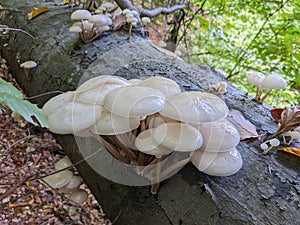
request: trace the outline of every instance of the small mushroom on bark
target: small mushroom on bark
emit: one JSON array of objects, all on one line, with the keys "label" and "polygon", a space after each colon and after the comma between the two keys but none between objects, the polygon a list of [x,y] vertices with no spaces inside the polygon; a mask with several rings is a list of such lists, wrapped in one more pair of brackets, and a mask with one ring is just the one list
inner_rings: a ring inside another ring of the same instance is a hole
[{"label": "small mushroom on bark", "polygon": [[27,78],[28,76],[29,78],[30,73],[29,73],[31,68],[33,68],[37,66],[37,63],[34,61],[27,61],[23,63],[19,66],[23,68],[24,68],[24,72]]}]

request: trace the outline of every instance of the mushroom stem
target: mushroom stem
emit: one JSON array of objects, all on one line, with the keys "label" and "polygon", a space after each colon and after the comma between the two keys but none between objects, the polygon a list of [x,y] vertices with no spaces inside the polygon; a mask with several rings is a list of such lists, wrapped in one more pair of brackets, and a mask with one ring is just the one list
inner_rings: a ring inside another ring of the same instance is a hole
[{"label": "mushroom stem", "polygon": [[188,163],[189,161],[190,163],[191,157],[191,156],[187,158],[176,163],[169,167],[160,174],[161,178],[163,178],[167,176],[168,174],[177,169],[180,167],[182,167]]},{"label": "mushroom stem", "polygon": [[129,31],[128,35],[128,39],[132,38],[131,37],[131,35],[133,24],[133,23],[130,23]]},{"label": "mushroom stem", "polygon": [[258,103],[261,93],[261,90],[257,85],[256,88],[256,92],[255,99]]},{"label": "mushroom stem", "polygon": [[261,105],[266,98],[267,98],[270,93],[271,93],[272,89],[268,90],[268,91],[262,98],[258,100],[258,101]]},{"label": "mushroom stem", "polygon": [[30,72],[30,68],[24,68],[24,73],[27,78],[29,78],[30,73],[28,72]]}]

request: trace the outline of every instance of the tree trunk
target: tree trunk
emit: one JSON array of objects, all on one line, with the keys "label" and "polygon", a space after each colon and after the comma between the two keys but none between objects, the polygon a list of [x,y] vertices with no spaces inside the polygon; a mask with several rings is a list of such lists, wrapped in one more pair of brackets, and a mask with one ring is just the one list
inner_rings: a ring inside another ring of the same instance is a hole
[{"label": "tree trunk", "polygon": [[[146,225],[159,224],[183,224],[187,225],[196,224],[279,224],[300,224],[299,210],[300,206],[300,183],[299,179],[300,169],[299,158],[281,151],[273,152],[266,156],[262,156],[259,147],[260,142],[256,139],[250,139],[240,143],[237,147],[241,154],[244,161],[243,167],[237,174],[227,177],[212,177],[198,171],[191,165],[187,165],[171,178],[163,181],[157,195],[151,195],[149,186],[136,187],[115,183],[101,176],[86,162],[78,164],[77,169],[105,211],[109,218],[117,224],[142,224]],[[13,74],[29,96],[35,95],[55,90],[66,91],[75,89],[80,81],[94,76],[107,74],[121,76],[128,79],[146,77],[158,75],[170,78],[180,84],[182,88],[188,91],[193,90],[208,90],[208,85],[224,81],[223,77],[212,68],[205,66],[197,66],[188,64],[173,55],[166,54],[152,46],[140,31],[134,31],[133,37],[129,40],[126,31],[107,32],[102,38],[87,45],[82,44],[76,36],[68,32],[68,28],[72,23],[70,16],[73,9],[60,6],[53,2],[43,3],[31,0],[2,0],[1,5],[5,8],[17,8],[18,11],[1,9],[0,17],[5,25],[16,28],[20,28],[34,35],[34,40],[22,33],[10,33],[10,37],[1,37],[1,54],[8,60]],[[277,126],[270,117],[268,105],[259,105],[249,96],[229,84],[228,91],[223,98],[229,108],[236,109],[242,112],[244,116],[256,126],[260,134],[276,132]],[[70,135],[56,135],[57,139],[73,162],[79,161],[83,156],[74,137]],[[46,4],[51,10],[30,21],[24,19],[33,7],[40,7]],[[37,61],[38,67],[31,70],[29,77],[24,76],[24,71],[19,67],[19,63],[30,59]],[[52,96],[48,96],[35,100],[41,105]]]}]

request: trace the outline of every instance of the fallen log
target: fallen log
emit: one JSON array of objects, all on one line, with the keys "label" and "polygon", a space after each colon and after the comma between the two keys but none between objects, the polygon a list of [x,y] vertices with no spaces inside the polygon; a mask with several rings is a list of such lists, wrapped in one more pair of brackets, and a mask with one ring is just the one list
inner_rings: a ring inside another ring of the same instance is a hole
[{"label": "fallen log", "polygon": [[[241,154],[244,161],[243,167],[237,174],[227,177],[212,177],[198,171],[189,163],[175,175],[162,182],[159,192],[155,195],[150,194],[150,186],[129,186],[116,183],[103,177],[91,166],[93,162],[88,159],[84,162],[77,165],[77,169],[111,220],[116,224],[188,224],[292,224],[300,224],[299,210],[300,206],[300,182],[299,178],[300,170],[299,158],[280,151],[275,151],[266,156],[262,156],[259,147],[260,141],[256,139],[249,139],[240,143],[237,147]],[[83,81],[95,76],[107,74],[120,76],[127,79],[148,77],[158,75],[170,78],[177,82],[184,90],[208,90],[208,86],[225,80],[216,70],[205,65],[199,66],[188,64],[172,54],[167,54],[152,45],[143,33],[133,32],[132,38],[128,40],[126,31],[107,32],[98,40],[86,45],[82,44],[76,36],[68,32],[68,27],[73,23],[69,18],[73,9],[60,6],[54,2],[40,3],[40,1],[25,0],[21,1],[11,0],[4,0],[1,8],[2,23],[11,27],[20,28],[33,35],[35,40],[22,33],[11,32],[9,36],[1,36],[1,53],[8,61],[13,73],[29,97],[51,91],[62,91],[73,90]],[[222,97],[230,109],[236,109],[242,112],[244,116],[254,124],[260,134],[273,134],[278,126],[272,121],[269,111],[270,107],[266,105],[259,105],[248,95],[228,84],[227,93]],[[58,141],[73,162],[77,162],[83,158],[82,149],[78,149],[78,142],[72,135],[55,135]],[[27,14],[34,7],[39,7],[43,5],[49,6],[50,10],[29,22],[25,19]],[[20,63],[30,59],[34,60],[39,63],[37,68],[30,71],[30,76],[26,77]],[[52,96],[48,95],[35,100],[41,105]]]}]

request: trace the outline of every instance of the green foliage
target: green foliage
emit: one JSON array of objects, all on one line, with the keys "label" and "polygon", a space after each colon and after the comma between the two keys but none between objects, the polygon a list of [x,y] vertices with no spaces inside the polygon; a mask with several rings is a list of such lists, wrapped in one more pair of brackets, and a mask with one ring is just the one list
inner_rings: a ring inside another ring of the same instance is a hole
[{"label": "green foliage", "polygon": [[[272,72],[276,72],[282,75],[289,83],[289,87],[279,92],[274,92],[269,99],[268,103],[278,106],[284,106],[299,105],[300,101],[299,93],[296,89],[300,87],[300,75],[298,69],[300,66],[300,20],[299,15],[300,3],[296,0],[279,0],[275,1],[255,0],[240,1],[238,0],[229,1],[193,0],[188,9],[187,13],[186,22],[193,18],[188,28],[188,32],[183,32],[187,27],[182,27],[182,33],[186,48],[188,48],[188,58],[193,62],[199,64],[206,64],[226,71],[228,79],[242,90],[254,95],[254,88],[246,83],[246,76],[253,71],[258,71],[268,74]],[[195,12],[201,12],[196,15]],[[202,6],[202,10],[198,9]]]},{"label": "green foliage", "polygon": [[[27,121],[35,125],[39,125],[42,127],[48,127],[48,123],[46,118],[40,109],[35,105],[26,100],[23,100],[22,97],[23,97],[22,93],[11,84],[0,78],[0,104],[6,105],[10,108],[16,113],[20,115]],[[32,118],[34,117],[38,122],[38,123]]]}]

